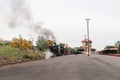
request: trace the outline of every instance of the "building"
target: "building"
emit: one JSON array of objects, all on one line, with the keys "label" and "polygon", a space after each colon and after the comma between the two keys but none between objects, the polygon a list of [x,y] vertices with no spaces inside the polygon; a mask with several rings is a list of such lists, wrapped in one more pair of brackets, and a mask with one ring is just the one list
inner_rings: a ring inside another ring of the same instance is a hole
[{"label": "building", "polygon": [[118,48],[113,46],[112,47],[108,47],[104,48],[105,49],[99,52],[101,54],[117,54],[118,52]]},{"label": "building", "polygon": [[84,52],[84,54],[89,56],[91,53],[92,41],[85,38],[86,39],[82,40],[82,47],[84,50],[83,54]]}]

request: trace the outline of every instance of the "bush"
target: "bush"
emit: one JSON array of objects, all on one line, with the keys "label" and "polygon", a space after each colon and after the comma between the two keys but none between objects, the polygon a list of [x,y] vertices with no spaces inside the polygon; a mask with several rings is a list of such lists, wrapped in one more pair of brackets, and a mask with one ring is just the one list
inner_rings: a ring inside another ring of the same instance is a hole
[{"label": "bush", "polygon": [[32,41],[24,39],[21,37],[17,38],[14,38],[11,43],[11,47],[18,48],[22,50],[25,50],[32,49]]},{"label": "bush", "polygon": [[25,50],[21,51],[21,50],[17,48],[13,48],[9,46],[2,46],[4,47],[0,47],[0,62],[5,61],[20,61],[29,60],[27,59],[31,60],[44,58],[45,54],[42,52],[38,51],[34,51],[30,50],[32,51],[28,50]]}]

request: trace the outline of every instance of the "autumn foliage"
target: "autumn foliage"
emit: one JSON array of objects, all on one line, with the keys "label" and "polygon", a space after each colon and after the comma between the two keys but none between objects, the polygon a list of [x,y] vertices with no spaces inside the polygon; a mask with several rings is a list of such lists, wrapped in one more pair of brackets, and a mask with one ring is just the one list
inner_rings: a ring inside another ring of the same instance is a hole
[{"label": "autumn foliage", "polygon": [[48,45],[49,47],[53,46],[54,41],[50,40],[48,40]]},{"label": "autumn foliage", "polygon": [[27,49],[32,49],[32,41],[24,39],[21,37],[17,38],[13,38],[11,43],[11,47],[22,49],[29,50]]}]

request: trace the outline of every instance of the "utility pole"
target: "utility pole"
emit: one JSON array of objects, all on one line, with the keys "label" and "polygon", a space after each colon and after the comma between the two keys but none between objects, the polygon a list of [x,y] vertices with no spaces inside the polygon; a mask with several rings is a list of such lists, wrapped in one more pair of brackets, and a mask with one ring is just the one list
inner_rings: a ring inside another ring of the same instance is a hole
[{"label": "utility pole", "polygon": [[89,23],[90,19],[85,19],[87,22],[87,35],[88,43],[87,41],[88,51],[88,56],[90,56],[89,52],[90,50],[90,45],[89,41],[90,43],[89,38]]}]

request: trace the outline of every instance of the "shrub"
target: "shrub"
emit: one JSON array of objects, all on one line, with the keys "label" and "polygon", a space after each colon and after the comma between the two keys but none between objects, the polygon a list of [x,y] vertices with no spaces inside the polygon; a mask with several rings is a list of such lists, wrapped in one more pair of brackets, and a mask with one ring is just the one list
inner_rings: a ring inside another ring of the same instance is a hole
[{"label": "shrub", "polygon": [[17,38],[12,39],[11,46],[15,48],[18,48],[22,50],[32,49],[32,41],[24,39],[21,37]]}]

